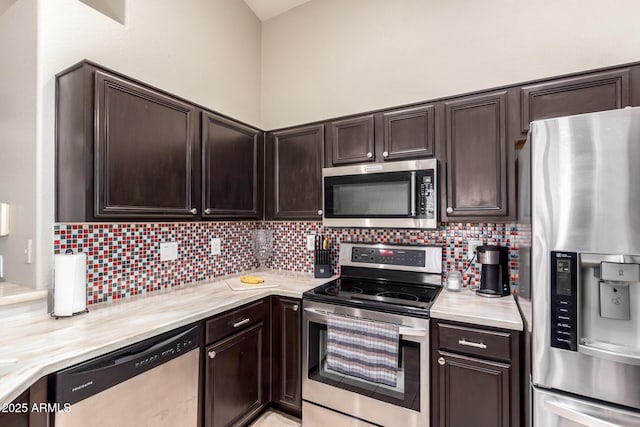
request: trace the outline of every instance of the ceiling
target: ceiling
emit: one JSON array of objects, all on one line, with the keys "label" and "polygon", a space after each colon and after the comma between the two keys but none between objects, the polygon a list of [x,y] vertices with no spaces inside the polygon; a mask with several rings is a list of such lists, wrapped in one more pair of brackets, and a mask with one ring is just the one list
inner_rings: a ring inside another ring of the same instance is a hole
[{"label": "ceiling", "polygon": [[307,2],[311,0],[244,0],[247,5],[251,8],[256,15],[261,21],[265,21]]}]

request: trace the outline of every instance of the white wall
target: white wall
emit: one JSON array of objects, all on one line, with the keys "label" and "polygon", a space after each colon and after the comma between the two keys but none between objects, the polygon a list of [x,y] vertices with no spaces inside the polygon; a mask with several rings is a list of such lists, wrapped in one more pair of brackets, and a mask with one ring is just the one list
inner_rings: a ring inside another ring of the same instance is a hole
[{"label": "white wall", "polygon": [[38,121],[38,164],[36,170],[38,186],[37,193],[37,287],[50,287],[53,255],[52,242],[54,215],[54,121],[55,103],[54,96],[55,74],[85,58],[202,105],[254,125],[260,125],[260,113],[261,23],[242,0],[127,0],[126,26],[105,16],[78,0],[38,0]]},{"label": "white wall", "polygon": [[263,23],[262,54],[262,123],[266,130],[358,112],[451,95],[539,78],[640,60],[640,33],[637,22],[640,11],[638,0],[619,0],[612,3],[599,0],[340,0],[314,0]]},{"label": "white wall", "polygon": [[35,264],[25,264],[24,252],[27,240],[36,238],[36,178],[35,174],[36,162],[36,24],[36,0],[19,0],[8,7],[0,16],[0,94],[0,202],[10,203],[11,213],[11,228],[9,236],[0,237],[0,255],[4,255],[5,269],[5,279],[10,282],[32,286],[35,282],[36,273]]}]

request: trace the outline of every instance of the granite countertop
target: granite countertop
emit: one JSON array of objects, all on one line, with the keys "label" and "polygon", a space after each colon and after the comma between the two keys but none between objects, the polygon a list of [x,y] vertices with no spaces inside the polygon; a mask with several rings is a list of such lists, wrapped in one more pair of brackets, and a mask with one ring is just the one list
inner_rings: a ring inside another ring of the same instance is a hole
[{"label": "granite countertop", "polygon": [[23,286],[6,282],[0,282],[0,306],[3,306],[38,300],[47,298],[48,292],[46,289],[36,290]]},{"label": "granite countertop", "polygon": [[519,331],[523,330],[523,323],[517,305],[513,296],[498,298],[489,298],[478,296],[474,292],[464,289],[458,292],[454,292],[443,289],[437,298],[430,312],[431,318],[455,321]]},{"label": "granite countertop", "polygon": [[336,278],[315,279],[308,274],[279,271],[261,271],[252,273],[264,278],[266,283],[277,283],[278,287],[233,292],[224,281],[229,277],[210,282],[190,285],[166,292],[155,292],[151,294],[129,298],[118,302],[89,307],[89,313],[56,320],[45,314],[3,322],[3,332],[0,338],[0,406],[9,403],[41,377],[128,345],[212,316],[270,295],[277,295],[301,298],[302,293]]}]

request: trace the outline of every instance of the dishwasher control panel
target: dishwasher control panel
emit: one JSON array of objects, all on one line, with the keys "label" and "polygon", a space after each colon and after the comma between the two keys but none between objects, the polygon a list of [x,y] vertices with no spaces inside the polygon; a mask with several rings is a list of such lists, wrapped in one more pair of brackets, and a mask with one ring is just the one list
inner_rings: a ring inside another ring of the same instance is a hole
[{"label": "dishwasher control panel", "polygon": [[198,348],[200,341],[200,326],[196,324],[151,338],[58,372],[52,375],[51,381],[49,401],[61,404],[73,404],[87,398],[180,356]]},{"label": "dishwasher control panel", "polygon": [[197,342],[197,337],[187,336],[182,339],[166,344],[171,346],[169,347],[163,347],[152,353],[145,354],[133,363],[135,368],[145,368],[150,364],[157,365],[159,361],[160,363],[167,361],[177,356],[198,347]]}]

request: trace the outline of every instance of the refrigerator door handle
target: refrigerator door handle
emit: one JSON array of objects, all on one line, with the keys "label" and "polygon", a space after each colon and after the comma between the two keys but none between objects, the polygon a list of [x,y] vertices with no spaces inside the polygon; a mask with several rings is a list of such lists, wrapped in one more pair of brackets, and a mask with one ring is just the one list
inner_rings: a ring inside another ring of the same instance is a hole
[{"label": "refrigerator door handle", "polygon": [[619,350],[621,346],[614,346],[606,343],[602,343],[594,341],[587,341],[578,345],[578,351],[583,354],[620,363],[637,366],[640,365],[640,356],[637,352],[631,353],[632,349],[624,348],[627,352],[626,353]]},{"label": "refrigerator door handle", "polygon": [[569,406],[556,402],[546,400],[544,403],[548,408],[552,412],[559,417],[565,419],[590,427],[619,427],[619,423],[612,422],[587,414],[581,412]]}]

